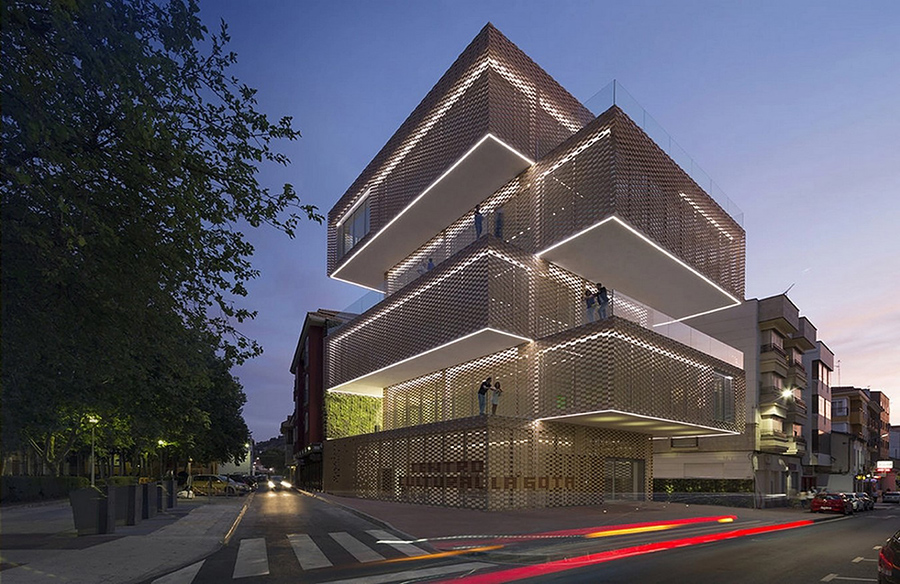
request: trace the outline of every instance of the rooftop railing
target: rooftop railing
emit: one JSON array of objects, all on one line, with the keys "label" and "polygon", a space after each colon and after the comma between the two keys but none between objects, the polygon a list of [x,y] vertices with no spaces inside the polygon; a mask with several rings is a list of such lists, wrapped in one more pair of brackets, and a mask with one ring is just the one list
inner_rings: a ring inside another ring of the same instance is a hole
[{"label": "rooftop railing", "polygon": [[740,225],[743,226],[743,212],[677,142],[663,128],[617,81],[613,80],[583,104],[597,117],[614,104],[619,107],[705,191]]}]

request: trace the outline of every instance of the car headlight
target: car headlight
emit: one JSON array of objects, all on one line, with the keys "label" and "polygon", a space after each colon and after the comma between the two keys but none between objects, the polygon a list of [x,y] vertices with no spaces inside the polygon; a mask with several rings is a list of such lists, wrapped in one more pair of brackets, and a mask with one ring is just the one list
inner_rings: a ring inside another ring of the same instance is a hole
[{"label": "car headlight", "polygon": [[274,482],[270,480],[268,483],[269,488],[273,488],[275,487],[275,483]]},{"label": "car headlight", "polygon": [[281,485],[285,488],[291,488],[291,484],[289,482],[285,481],[281,481]]}]

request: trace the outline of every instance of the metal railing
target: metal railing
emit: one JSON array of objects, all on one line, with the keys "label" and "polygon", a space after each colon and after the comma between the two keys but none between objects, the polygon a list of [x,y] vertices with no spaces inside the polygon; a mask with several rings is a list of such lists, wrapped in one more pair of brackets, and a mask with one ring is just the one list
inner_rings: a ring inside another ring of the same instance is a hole
[{"label": "metal railing", "polygon": [[618,81],[613,80],[584,103],[593,114],[598,116],[615,104],[620,108],[708,194],[739,224],[743,226],[743,212],[677,142],[671,136],[631,95]]}]

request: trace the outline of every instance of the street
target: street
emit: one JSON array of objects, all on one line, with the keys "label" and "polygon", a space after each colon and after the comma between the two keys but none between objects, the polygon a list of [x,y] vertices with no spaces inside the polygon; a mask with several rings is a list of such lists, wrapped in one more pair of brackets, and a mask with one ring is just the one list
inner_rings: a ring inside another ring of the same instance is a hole
[{"label": "street", "polygon": [[452,557],[424,558],[429,552],[414,545],[376,543],[384,539],[395,541],[403,538],[337,507],[292,490],[269,491],[264,488],[256,493],[241,522],[226,546],[206,559],[167,576],[154,580],[154,584],[179,584],[229,581],[274,583],[283,582],[326,582],[348,580],[382,574],[398,574],[381,581],[391,582],[415,578],[445,576],[486,568],[491,564]]},{"label": "street", "polygon": [[[530,535],[524,538],[490,536],[431,542],[443,553],[431,554],[421,546],[399,543],[404,538],[338,507],[293,490],[258,491],[227,545],[206,559],[156,580],[153,584],[180,584],[230,581],[254,583],[307,582],[338,582],[349,584],[414,581],[498,582],[787,582],[875,582],[878,546],[900,527],[900,507],[881,504],[873,511],[811,523],[826,516],[803,513],[791,514],[781,523],[768,520],[736,520],[720,515],[698,518]],[[710,512],[723,513],[720,506]]]}]

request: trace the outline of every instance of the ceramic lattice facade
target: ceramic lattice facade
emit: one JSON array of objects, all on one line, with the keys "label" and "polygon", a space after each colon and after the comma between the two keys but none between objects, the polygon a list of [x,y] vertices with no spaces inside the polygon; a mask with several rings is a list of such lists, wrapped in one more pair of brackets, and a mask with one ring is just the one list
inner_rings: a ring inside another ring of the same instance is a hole
[{"label": "ceramic lattice facade", "polygon": [[[332,395],[359,394],[377,402],[377,431],[348,436],[342,428],[330,428],[325,447],[324,489],[342,494],[440,505],[497,509],[517,507],[598,504],[608,497],[646,497],[652,481],[652,438],[738,433],[744,424],[744,384],[742,353],[683,324],[680,319],[738,304],[744,295],[744,230],[615,104],[594,116],[490,24],[461,55],[329,213],[328,270],[332,277],[385,293],[382,301],[330,333],[326,340],[326,386]],[[487,376],[504,388],[496,415],[482,415],[476,390]],[[601,281],[610,293],[601,313],[594,296]]]}]

